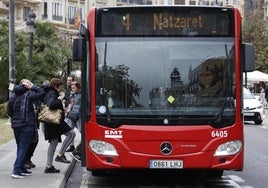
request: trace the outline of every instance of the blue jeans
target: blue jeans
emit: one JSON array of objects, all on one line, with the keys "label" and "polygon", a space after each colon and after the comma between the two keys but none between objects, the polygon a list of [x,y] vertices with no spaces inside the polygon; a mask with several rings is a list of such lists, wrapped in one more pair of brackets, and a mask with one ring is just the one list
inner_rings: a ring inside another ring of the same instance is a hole
[{"label": "blue jeans", "polygon": [[13,174],[19,174],[24,171],[26,170],[24,164],[24,159],[29,146],[32,140],[34,132],[34,127],[32,126],[25,126],[27,127],[22,127],[13,129],[16,142],[17,146],[17,156],[15,161],[13,170]]},{"label": "blue jeans", "polygon": [[76,119],[78,120],[73,120],[67,117],[63,120],[73,129],[76,128],[80,131],[78,132],[81,132],[81,118]]}]

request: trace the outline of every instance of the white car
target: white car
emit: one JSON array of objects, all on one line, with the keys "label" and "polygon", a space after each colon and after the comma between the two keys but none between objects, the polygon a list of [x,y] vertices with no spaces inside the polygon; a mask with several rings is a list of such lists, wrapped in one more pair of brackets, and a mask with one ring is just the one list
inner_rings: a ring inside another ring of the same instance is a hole
[{"label": "white car", "polygon": [[243,107],[244,121],[254,121],[255,124],[262,124],[263,121],[265,117],[265,111],[263,106],[261,102],[257,99],[254,96],[248,89],[244,88],[243,91]]}]

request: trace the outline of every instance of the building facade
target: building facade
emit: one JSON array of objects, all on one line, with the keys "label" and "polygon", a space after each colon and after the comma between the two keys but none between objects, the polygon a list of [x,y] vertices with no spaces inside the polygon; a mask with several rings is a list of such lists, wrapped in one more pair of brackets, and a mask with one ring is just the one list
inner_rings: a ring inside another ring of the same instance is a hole
[{"label": "building facade", "polygon": [[[14,11],[15,15],[15,30],[20,30],[26,28],[26,22],[29,13],[32,9],[37,15],[36,20],[41,22],[46,21],[50,22],[56,25],[59,29],[61,33],[60,34],[65,37],[65,34],[68,40],[77,34],[78,27],[76,22],[79,16],[80,21],[87,22],[87,15],[90,8],[94,6],[98,7],[109,6],[137,5],[202,5],[217,6],[232,5],[240,9],[242,15],[251,13],[254,8],[263,9],[264,18],[268,16],[268,0],[253,1],[251,0],[13,0],[15,9]],[[8,14],[9,0],[0,0],[0,18],[7,18]]]},{"label": "building facade", "polygon": [[0,18],[6,18],[8,14],[8,7],[7,7],[3,4],[4,3],[0,1]]},{"label": "building facade", "polygon": [[[212,5],[210,6],[216,5],[223,6],[227,4],[236,6],[242,10],[242,6],[244,5],[243,0],[13,0],[15,5],[15,22],[19,24],[25,22],[28,16],[29,10],[34,10],[37,15],[37,19],[40,21],[47,21],[52,22],[56,24],[65,24],[70,26],[74,25],[74,20],[78,9],[81,9],[82,19],[85,20],[89,9],[94,6],[98,7],[109,6],[135,5]],[[10,0],[0,0],[0,11],[1,15],[8,15],[8,5]]]}]

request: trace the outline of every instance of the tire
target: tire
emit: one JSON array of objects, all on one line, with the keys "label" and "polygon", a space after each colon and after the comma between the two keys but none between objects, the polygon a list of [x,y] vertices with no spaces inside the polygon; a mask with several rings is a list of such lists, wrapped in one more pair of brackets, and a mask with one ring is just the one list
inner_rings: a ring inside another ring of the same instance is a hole
[{"label": "tire", "polygon": [[207,174],[209,177],[220,178],[222,177],[224,170],[207,170]]},{"label": "tire", "polygon": [[253,122],[257,125],[261,125],[263,121],[264,120],[256,120]]},{"label": "tire", "polygon": [[94,176],[105,176],[106,175],[106,171],[104,170],[93,170],[91,172],[93,177]]}]

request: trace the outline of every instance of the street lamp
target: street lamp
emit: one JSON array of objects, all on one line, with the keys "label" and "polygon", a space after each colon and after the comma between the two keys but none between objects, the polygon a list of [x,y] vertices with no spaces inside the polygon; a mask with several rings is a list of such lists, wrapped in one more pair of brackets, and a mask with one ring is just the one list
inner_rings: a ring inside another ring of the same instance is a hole
[{"label": "street lamp", "polygon": [[15,55],[14,44],[14,34],[15,30],[14,23],[14,0],[9,0],[9,92],[10,90],[9,95],[10,96],[14,86],[15,82],[15,75],[16,71],[15,66],[15,58],[14,53]]},{"label": "street lamp", "polygon": [[36,14],[32,11],[34,10],[31,10],[28,15],[28,18],[26,22],[27,30],[27,31],[29,34],[29,65],[32,69],[32,64],[33,48],[33,40],[35,28],[34,25],[35,27],[35,22]]}]

